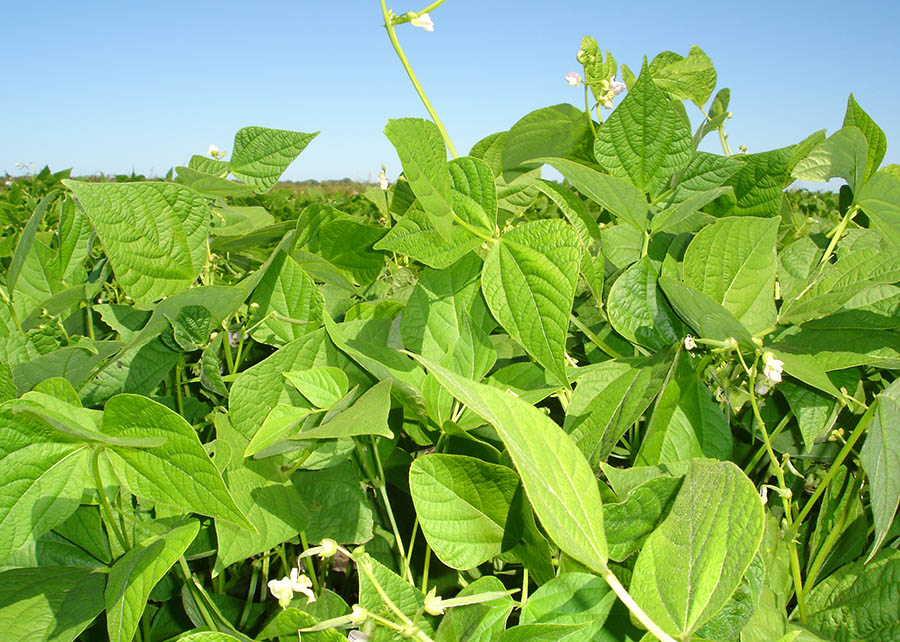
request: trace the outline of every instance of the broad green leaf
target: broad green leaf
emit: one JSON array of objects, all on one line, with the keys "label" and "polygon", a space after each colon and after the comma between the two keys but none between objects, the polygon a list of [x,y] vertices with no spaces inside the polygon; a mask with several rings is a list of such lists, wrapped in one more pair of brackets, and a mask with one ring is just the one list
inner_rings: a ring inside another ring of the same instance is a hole
[{"label": "broad green leaf", "polygon": [[188,167],[207,174],[218,176],[226,176],[230,171],[231,164],[227,161],[219,160],[214,158],[195,154],[191,156],[188,162]]},{"label": "broad green leaf", "polygon": [[226,520],[253,531],[253,527],[235,504],[228,492],[220,474],[206,454],[194,428],[181,417],[164,406],[145,397],[123,393],[112,398],[106,404],[103,417],[103,432],[114,437],[165,437],[164,445],[139,450],[119,448],[110,448],[105,451],[112,462],[118,476],[135,495],[181,509]]},{"label": "broad green leaf", "polygon": [[764,513],[762,504],[753,484],[733,463],[693,460],[668,517],[647,539],[636,561],[630,591],[636,602],[664,631],[677,638],[686,639],[721,609],[738,586],[758,547],[764,531]]},{"label": "broad green leaf", "polygon": [[758,602],[766,570],[761,556],[757,554],[753,559],[737,588],[722,608],[696,632],[696,640],[729,640],[740,639],[741,631],[752,616]]},{"label": "broad green leaf", "polygon": [[411,118],[390,119],[383,132],[395,148],[402,164],[406,179],[425,213],[426,219],[437,231],[441,239],[448,240],[453,239],[452,224],[451,177],[447,161],[447,151],[441,134],[436,124],[427,120]]},{"label": "broad green leaf", "polygon": [[[871,330],[867,331],[853,330],[812,330],[804,329],[784,338],[772,347],[778,352],[789,353],[794,357],[809,359],[811,356],[823,371],[840,370],[856,366],[867,365],[891,369],[900,368],[900,337],[891,332]],[[814,383],[807,381],[811,385],[823,389]],[[785,359],[785,370],[790,365]],[[832,392],[831,388],[825,392]]]},{"label": "broad green leaf", "polygon": [[[360,605],[370,612],[388,619],[393,619],[398,616],[385,604],[381,595],[376,589],[370,575],[375,579],[392,602],[410,621],[418,615],[417,627],[430,637],[434,631],[435,618],[428,615],[422,616],[425,598],[424,594],[373,558],[367,552],[360,552],[354,556],[359,568],[359,597]],[[378,635],[378,640],[389,640],[393,642],[402,642],[408,638],[402,637],[399,632],[389,629],[382,629]]]},{"label": "broad green leaf", "polygon": [[688,126],[673,109],[652,78],[645,62],[640,76],[625,98],[598,130],[594,145],[594,155],[601,166],[614,176],[626,179],[642,192],[654,197],[667,187],[672,175],[684,169],[690,161],[693,151],[692,135]]},{"label": "broad green leaf", "polygon": [[252,457],[258,455],[263,458],[273,453],[267,452],[269,448],[299,433],[301,424],[311,415],[311,408],[278,404],[268,413],[263,422],[243,452],[243,457]]},{"label": "broad green leaf", "polygon": [[454,211],[460,216],[462,210],[468,211],[460,217],[470,222],[475,221],[489,236],[494,234],[497,216],[497,192],[491,167],[481,159],[470,157],[452,159],[448,164],[451,178],[451,199]]},{"label": "broad green leaf", "polygon": [[881,284],[864,289],[852,297],[836,312],[825,317],[807,322],[804,327],[814,329],[897,330],[900,326],[900,287],[889,284]]},{"label": "broad green leaf", "polygon": [[584,112],[567,103],[563,103],[533,111],[516,122],[506,135],[502,159],[504,177],[510,182],[519,172],[534,165],[534,159],[541,157],[578,158],[590,159],[591,128]]},{"label": "broad green leaf", "polygon": [[318,133],[305,133],[260,127],[244,127],[235,134],[231,162],[231,174],[248,184],[267,190],[274,186],[282,174]]},{"label": "broad green leaf", "polygon": [[[872,249],[865,247],[851,250],[842,254],[837,262],[828,264],[824,269],[815,271],[802,285],[791,298],[786,298],[779,312],[779,322],[798,324],[828,315],[838,310],[853,297],[859,294],[866,288],[873,285],[900,281],[900,257],[885,246],[883,251],[873,253]],[[877,175],[868,182],[867,186],[877,179]]]},{"label": "broad green leaf", "polygon": [[111,642],[130,642],[135,634],[151,591],[185,551],[198,533],[200,524],[193,519],[172,529],[163,535],[153,537],[136,545],[114,563],[110,571],[105,592],[107,630]]},{"label": "broad green leaf", "polygon": [[653,234],[664,232],[676,234],[684,232],[693,233],[698,231],[715,220],[712,216],[698,210],[729,191],[730,188],[719,187],[697,193],[688,197],[683,201],[661,211],[654,215],[651,224],[651,230]]},{"label": "broad green leaf", "polygon": [[664,388],[658,397],[635,459],[635,466],[650,466],[674,463],[704,457],[726,461],[732,455],[732,435],[728,421],[709,389],[693,371],[686,352],[679,352]]},{"label": "broad green leaf", "polygon": [[701,107],[709,98],[716,85],[716,72],[711,60],[698,46],[692,45],[687,58],[676,54],[670,57],[662,58],[663,54],[659,54],[651,63],[650,70],[656,85],[676,98],[683,100],[690,100]]},{"label": "broad green leaf", "polygon": [[220,413],[215,416],[216,442],[224,443],[233,454],[222,475],[226,485],[237,506],[254,526],[256,533],[219,519],[215,521],[218,547],[215,568],[221,573],[227,566],[251,556],[264,552],[294,537],[309,525],[309,516],[305,499],[292,484],[290,479],[273,459],[259,460],[240,458],[247,446],[249,440],[232,426],[226,415]]},{"label": "broad green leaf", "polygon": [[854,126],[846,125],[810,151],[808,155],[795,165],[791,175],[795,178],[813,181],[826,181],[832,178],[844,178],[855,194],[866,178],[867,166],[867,148],[866,139],[862,131]]},{"label": "broad green leaf", "polygon": [[10,262],[7,272],[6,286],[9,292],[14,291],[20,273],[26,258],[31,252],[35,237],[45,212],[53,203],[59,195],[59,190],[53,190],[41,199],[22,231],[16,246],[15,252]]},{"label": "broad green leaf", "polygon": [[640,259],[645,238],[645,234],[634,227],[624,223],[606,227],[601,230],[601,249],[607,268],[607,272],[623,270]]},{"label": "broad green leaf", "polygon": [[177,175],[174,181],[208,197],[248,197],[253,195],[255,191],[253,186],[230,180],[222,176],[215,176],[189,167],[180,166],[176,168]]},{"label": "broad green leaf", "polygon": [[658,282],[678,315],[697,332],[700,337],[722,341],[733,338],[740,344],[750,349],[755,349],[750,332],[726,308],[705,294],[686,284],[667,277],[661,277]]},{"label": "broad green leaf", "polygon": [[324,538],[329,537],[343,544],[356,543],[360,544],[372,539],[374,524],[374,513],[373,506],[364,490],[365,478],[350,461],[340,465],[320,470],[299,470],[290,477],[295,490],[305,504],[310,519],[304,528],[309,542],[317,542]]},{"label": "broad green leaf", "polygon": [[600,239],[601,231],[595,217],[588,209],[584,201],[566,187],[555,182],[544,180],[540,180],[535,183],[539,190],[554,202],[560,209],[563,214],[577,232],[586,250],[591,249],[595,242]]},{"label": "broad green leaf", "polygon": [[151,302],[186,289],[195,281],[206,260],[206,246],[209,224],[209,209],[204,199],[195,191],[173,183],[91,183],[67,180],[63,183],[73,192],[99,237],[117,280],[126,293],[138,302]]},{"label": "broad green leaf", "polygon": [[621,274],[610,289],[606,307],[610,324],[624,337],[633,343],[642,345],[655,351],[663,349],[679,341],[685,334],[685,328],[672,310],[662,293],[657,286],[657,274],[647,256],[628,268]]},{"label": "broad green leaf", "polygon": [[[519,624],[506,630],[499,638],[499,642],[565,642],[604,641],[610,639],[606,634],[602,621],[592,621],[591,623],[578,625],[562,624],[540,623]],[[624,638],[631,641],[635,638]]]},{"label": "broad green leaf", "polygon": [[329,408],[346,395],[349,389],[349,381],[346,374],[338,368],[327,366],[322,366],[302,370],[292,371],[284,373],[285,378],[293,385],[314,405],[318,408]]},{"label": "broad green leaf", "polygon": [[875,173],[863,186],[856,195],[856,203],[869,217],[874,226],[893,247],[895,252],[900,246],[900,175],[891,174],[885,171]]},{"label": "broad green leaf", "polygon": [[107,565],[112,561],[108,537],[103,526],[100,514],[99,506],[89,505],[81,505],[67,520],[53,528],[54,532],[88,553],[95,559]]},{"label": "broad green leaf", "polygon": [[343,216],[337,219],[327,222],[321,226],[316,244],[309,247],[310,251],[314,252],[343,273],[357,284],[368,285],[377,278],[384,266],[384,254],[373,248],[386,234],[383,228],[365,224],[348,216]]},{"label": "broad green leaf", "polygon": [[630,490],[622,502],[614,504],[604,504],[604,521],[610,558],[621,562],[638,550],[667,514],[681,484],[680,478],[661,475],[645,482]]},{"label": "broad green leaf", "polygon": [[625,180],[602,173],[593,168],[579,162],[562,158],[541,157],[533,160],[551,165],[558,171],[577,189],[589,198],[602,206],[624,222],[643,232],[646,227],[648,212],[647,202],[641,191]]},{"label": "broad green leaf", "polygon": [[0,626],[5,640],[39,640],[49,642],[72,642],[103,611],[104,605],[103,593],[107,575],[89,568],[49,566],[38,568],[23,568],[8,570],[0,574]]},{"label": "broad green leaf", "polygon": [[[83,403],[89,406],[100,405],[115,394],[123,393],[150,395],[171,371],[178,361],[179,354],[171,350],[158,337],[121,352],[102,366],[99,373],[86,381],[87,377],[93,375],[92,370],[85,369],[83,379],[75,375],[81,375],[81,369],[60,373],[72,382],[78,390]],[[102,349],[101,355],[113,346],[94,344]],[[96,359],[90,365],[95,366],[102,359]]]},{"label": "broad green leaf", "polygon": [[728,180],[726,184],[733,187],[736,201],[733,211],[727,211],[723,213],[744,216],[771,217],[779,214],[784,187],[790,182],[790,171],[791,163],[796,146],[791,146],[754,154],[743,154],[731,157],[743,164]]},{"label": "broad green leaf", "polygon": [[836,642],[864,641],[869,642],[889,642],[900,637],[900,584],[897,580],[900,569],[900,552],[893,550],[884,550],[866,563],[860,560],[846,565],[814,587],[807,596],[808,622],[816,630]]},{"label": "broad green leaf", "polygon": [[561,574],[538,588],[534,593],[528,596],[528,602],[523,606],[520,617],[520,624],[540,623],[553,624],[581,625],[605,620],[616,600],[615,594],[601,577],[585,573],[568,572]]},{"label": "broad green leaf", "polygon": [[743,164],[734,157],[727,157],[699,151],[694,153],[689,163],[678,176],[678,183],[672,195],[666,199],[666,203],[678,203],[698,194],[726,185],[730,178],[742,168]]},{"label": "broad green leaf", "polygon": [[866,434],[866,439],[860,452],[860,458],[870,484],[870,501],[875,524],[875,541],[866,561],[870,561],[883,543],[894,520],[900,501],[900,403],[886,395],[879,395],[873,417]]},{"label": "broad green leaf", "polygon": [[462,257],[481,245],[482,240],[461,226],[452,226],[449,239],[444,239],[432,221],[421,209],[410,208],[381,240],[374,245],[374,249],[396,252],[410,257],[432,268],[445,269]]},{"label": "broad green leaf", "polygon": [[418,357],[445,388],[470,409],[492,425],[503,441],[518,471],[529,500],[549,536],[566,553],[595,571],[606,571],[607,553],[602,518],[602,503],[594,474],[576,445],[567,434],[545,414],[533,406],[506,392],[462,378],[434,363]]},{"label": "broad green leaf", "polygon": [[778,385],[778,391],[784,396],[796,418],[803,442],[807,454],[812,448],[816,439],[823,436],[834,424],[838,414],[834,411],[836,402],[833,398],[811,387],[805,386],[786,379]]},{"label": "broad green leaf", "polygon": [[562,383],[567,383],[564,357],[565,343],[581,258],[582,248],[577,233],[565,221],[545,219],[522,224],[504,234],[488,253],[482,274],[482,290],[490,310],[510,336],[522,345],[534,359],[546,368]]},{"label": "broad green leaf", "polygon": [[593,467],[605,460],[629,426],[640,418],[660,389],[669,370],[671,358],[669,351],[661,351],[648,358],[622,359],[610,360],[597,365],[581,376],[566,413],[564,429],[576,443]]},{"label": "broad green leaf", "polygon": [[390,409],[391,379],[385,379],[369,389],[350,407],[329,418],[318,426],[302,431],[296,438],[301,439],[315,439],[346,438],[364,435],[377,435],[393,440],[394,434],[388,427],[388,416]]},{"label": "broad green leaf", "polygon": [[494,177],[499,177],[502,173],[502,155],[506,140],[507,132],[497,132],[484,137],[473,145],[469,152],[469,156],[480,159],[486,162],[491,169]]},{"label": "broad green leaf", "polygon": [[4,363],[0,363],[0,403],[18,397],[18,391],[14,382],[12,371],[8,364]]},{"label": "broad green leaf", "polygon": [[774,287],[776,272],[776,243],[780,218],[730,217],[717,221],[701,230],[689,245],[684,256],[683,277],[686,284],[699,290],[724,307],[751,333],[760,332],[775,325]]},{"label": "broad green leaf", "polygon": [[220,203],[212,208],[213,217],[210,230],[210,234],[215,237],[239,237],[260,230],[275,224],[275,218],[261,206],[233,206]]},{"label": "broad green leaf", "polygon": [[323,310],[325,302],[321,292],[311,277],[298,265],[296,261],[284,252],[279,253],[255,289],[250,299],[251,304],[256,303],[260,307],[252,314],[249,324],[257,327],[251,334],[256,341],[276,345],[282,345],[321,327]]},{"label": "broad green leaf", "polygon": [[244,638],[234,636],[226,633],[207,631],[202,631],[200,632],[193,633],[178,638],[177,642],[245,642]]},{"label": "broad green leaf", "polygon": [[[503,632],[507,618],[515,605],[509,595],[494,600],[452,608],[446,612],[433,638],[435,642],[492,642]],[[465,597],[488,593],[504,592],[506,588],[498,578],[488,575],[479,578],[462,589],[455,597]]]},{"label": "broad green leaf", "polygon": [[463,570],[475,567],[499,554],[511,501],[519,481],[515,472],[504,466],[486,463],[472,457],[432,454],[414,460],[409,473],[410,491],[422,530],[432,549],[441,561],[452,568]]},{"label": "broad green leaf", "polygon": [[867,157],[863,179],[866,180],[876,172],[886,152],[887,146],[886,136],[879,126],[869,116],[856,101],[852,93],[848,97],[847,106],[842,127],[853,126],[858,128],[864,135],[867,149]]},{"label": "broad green leaf", "polygon": [[782,540],[780,523],[773,515],[767,514],[764,534],[758,553],[765,568],[765,576],[754,612],[742,632],[742,640],[749,642],[768,642],[772,640],[782,640],[788,626],[786,605],[793,593],[793,585],[790,564],[790,555],[787,543]]},{"label": "broad green leaf", "polygon": [[[323,588],[316,601],[311,603],[306,603],[306,597],[301,594],[296,596],[291,605],[287,609],[279,610],[257,635],[258,640],[293,638],[298,635],[298,630],[315,626],[322,621],[343,616],[350,613],[350,608],[337,594]],[[335,629],[329,629],[322,631],[303,633],[302,642],[347,642],[347,632],[342,633]]]}]

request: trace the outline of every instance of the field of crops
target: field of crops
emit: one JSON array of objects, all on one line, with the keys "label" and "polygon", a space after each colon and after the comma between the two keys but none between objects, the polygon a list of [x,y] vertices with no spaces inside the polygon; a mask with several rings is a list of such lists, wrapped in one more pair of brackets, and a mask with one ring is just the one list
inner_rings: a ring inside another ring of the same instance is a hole
[{"label": "field of crops", "polygon": [[[475,642],[558,641],[888,642],[900,639],[900,299],[900,166],[883,164],[887,136],[850,95],[842,128],[763,153],[732,153],[727,141],[729,95],[702,49],[660,53],[634,72],[585,37],[567,83],[584,88],[585,108],[564,104],[538,109],[460,155],[415,80],[431,119],[390,119],[384,130],[403,165],[403,174],[374,183],[280,184],[283,173],[317,134],[259,127],[238,130],[228,155],[213,148],[165,176],[75,177],[48,169],[0,181],[0,594],[2,640],[246,642],[254,640]],[[404,23],[428,29],[428,14],[395,16],[385,9],[386,30],[411,78],[415,78],[394,31]],[[843,180],[839,193],[786,190],[794,181]],[[721,140],[722,154],[698,150],[707,134]],[[700,107],[705,118],[693,131],[686,110]],[[554,168],[565,180],[542,180],[541,167]]]}]

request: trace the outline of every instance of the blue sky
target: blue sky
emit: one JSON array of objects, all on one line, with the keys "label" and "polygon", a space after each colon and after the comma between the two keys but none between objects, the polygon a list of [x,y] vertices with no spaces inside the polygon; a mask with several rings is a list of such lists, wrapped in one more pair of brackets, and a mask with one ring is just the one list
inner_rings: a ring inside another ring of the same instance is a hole
[{"label": "blue sky", "polygon": [[[2,11],[0,110],[0,173],[21,174],[16,162],[57,170],[72,167],[76,174],[131,172],[159,176],[214,144],[230,152],[234,132],[247,124],[321,133],[284,175],[286,179],[375,178],[384,162],[392,179],[401,171],[395,153],[382,132],[388,118],[427,116],[385,36],[378,0],[349,0],[342,6],[329,2],[90,1],[75,3],[50,1],[6,3]],[[850,91],[887,134],[889,147],[885,162],[900,163],[900,35],[900,4],[897,0],[843,1],[622,1],[449,0],[432,14],[436,27],[432,34],[405,24],[397,29],[400,41],[461,155],[483,136],[507,129],[531,110],[562,102],[582,105],[583,92],[565,85],[564,73],[580,70],[574,58],[582,35],[591,35],[620,62],[639,70],[642,56],[670,50],[686,55],[691,45],[700,45],[716,65],[720,87],[732,88],[729,140],[734,151],[743,143],[752,153],[791,144],[822,128],[838,130]],[[424,5],[391,0],[387,5],[398,13],[422,9]],[[717,151],[715,135],[704,148]]]}]

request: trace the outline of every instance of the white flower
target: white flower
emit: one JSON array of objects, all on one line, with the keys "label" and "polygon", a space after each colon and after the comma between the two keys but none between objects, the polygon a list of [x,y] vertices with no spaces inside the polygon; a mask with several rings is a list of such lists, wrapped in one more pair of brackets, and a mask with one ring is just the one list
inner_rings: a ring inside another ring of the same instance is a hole
[{"label": "white flower", "polygon": [[574,87],[580,85],[582,81],[582,77],[578,73],[574,72],[568,72],[565,76],[566,83],[570,86]]},{"label": "white flower", "polygon": [[6,180],[5,183],[6,186],[10,186],[12,185],[12,181],[10,180]]},{"label": "white flower", "polygon": [[361,631],[357,630],[352,630],[348,632],[347,639],[350,642],[368,642],[369,639],[368,635]]},{"label": "white flower", "polygon": [[760,395],[765,395],[769,392],[770,388],[769,384],[769,380],[762,376],[758,376],[754,389],[755,392]]},{"label": "white flower", "polygon": [[379,175],[377,181],[378,186],[383,190],[387,191],[389,184],[388,178],[383,170]]},{"label": "white flower", "polygon": [[270,580],[268,583],[268,587],[273,596],[277,598],[281,607],[285,609],[289,606],[293,598],[292,582],[289,577],[284,577],[279,580]]},{"label": "white flower", "polygon": [[209,155],[214,158],[217,158],[221,152],[217,146],[213,144],[211,144],[208,149],[208,155]]},{"label": "white flower", "polygon": [[689,334],[684,337],[684,348],[689,351],[697,348],[697,345],[692,335]]},{"label": "white flower", "polygon": [[294,592],[302,593],[307,596],[307,602],[308,604],[316,601],[316,597],[312,590],[312,582],[310,578],[304,574],[300,574],[297,568],[291,568],[290,578],[291,588]]},{"label": "white flower", "polygon": [[626,84],[616,80],[614,75],[609,81],[609,86],[614,95],[618,95],[627,89]]},{"label": "white flower", "polygon": [[767,351],[763,355],[763,373],[770,388],[774,384],[782,381],[782,375],[784,362],[776,358],[772,352]]},{"label": "white flower", "polygon": [[613,104],[612,100],[606,100],[603,104],[603,106],[607,109],[613,109]]},{"label": "white flower", "polygon": [[412,19],[411,18],[410,22],[413,26],[421,28],[429,32],[434,32],[434,24],[428,13],[424,13]]}]

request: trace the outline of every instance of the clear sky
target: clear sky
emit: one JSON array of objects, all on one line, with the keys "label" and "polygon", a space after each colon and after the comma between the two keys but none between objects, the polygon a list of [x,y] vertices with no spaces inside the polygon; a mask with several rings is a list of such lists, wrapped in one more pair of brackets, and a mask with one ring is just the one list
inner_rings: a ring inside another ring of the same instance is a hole
[{"label": "clear sky", "polygon": [[[72,167],[75,174],[138,172],[158,177],[214,144],[230,152],[234,132],[247,124],[321,133],[286,172],[285,179],[374,179],[384,162],[392,179],[400,172],[399,162],[382,131],[389,117],[427,116],[386,38],[378,0],[218,2],[133,1],[46,2],[6,2],[0,10],[0,173],[21,174],[16,162],[57,170]],[[643,56],[669,49],[685,56],[692,44],[700,45],[715,63],[720,87],[732,88],[729,142],[756,152],[792,144],[820,128],[839,129],[849,92],[886,132],[889,146],[885,162],[900,163],[900,0],[807,0],[621,1],[449,0],[432,14],[436,29],[431,33],[406,25],[398,27],[398,37],[461,155],[482,137],[508,128],[531,110],[562,102],[582,105],[583,91],[564,84],[565,72],[581,70],[574,59],[582,36],[591,35],[619,61],[638,71]],[[423,9],[427,1],[391,0],[387,5],[398,13]],[[716,151],[715,135],[704,148]]]}]

